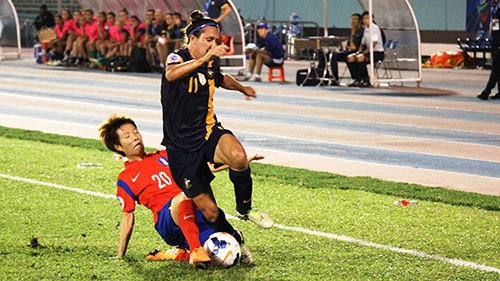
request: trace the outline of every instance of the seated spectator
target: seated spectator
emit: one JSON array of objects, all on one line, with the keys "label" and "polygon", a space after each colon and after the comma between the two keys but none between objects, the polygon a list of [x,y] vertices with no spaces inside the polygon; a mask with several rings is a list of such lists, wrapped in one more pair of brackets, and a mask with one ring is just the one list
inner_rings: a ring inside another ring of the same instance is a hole
[{"label": "seated spectator", "polygon": [[284,52],[283,47],[281,43],[276,37],[269,29],[267,23],[262,22],[257,25],[257,32],[260,38],[262,38],[258,44],[258,48],[254,49],[250,51],[249,67],[248,72],[244,79],[246,81],[252,81],[261,82],[261,71],[264,64],[269,67],[275,66],[279,66],[283,65],[284,61]]},{"label": "seated spectator", "polygon": [[[362,25],[362,17],[359,13],[355,13],[351,15],[351,32],[350,37],[346,45],[346,50],[333,53],[331,61],[331,66],[332,74],[338,82],[339,81],[338,68],[338,61],[347,62],[347,57],[352,54],[357,52],[359,50],[364,32],[364,29]],[[356,79],[351,72],[351,76],[353,80],[357,80]]]},{"label": "seated spectator", "polygon": [[130,21],[128,10],[125,8],[119,12],[119,18],[122,23],[123,23],[123,27],[129,32],[129,35],[131,32],[130,26],[131,24],[131,19]]},{"label": "seated spectator", "polygon": [[[104,38],[101,44],[99,44],[98,49],[99,53],[105,58],[109,51],[114,47],[116,43],[113,39],[113,35],[117,32],[116,29],[116,15],[112,12],[108,12],[106,15],[106,21],[105,25],[104,30],[102,33],[102,37],[104,37]],[[101,58],[102,62],[106,62],[105,60]]]},{"label": "seated spectator", "polygon": [[39,13],[35,19],[32,24],[35,28],[37,32],[44,28],[44,27],[51,28],[55,27],[55,20],[53,14],[49,11],[48,11],[47,7],[44,3],[43,5],[41,5],[39,9]]},{"label": "seated spectator", "polygon": [[81,16],[79,19],[79,23],[77,26],[77,31],[75,32],[76,38],[73,43],[71,52],[72,58],[70,64],[76,66],[82,65],[85,63],[84,59],[87,55],[85,47],[85,44],[87,40],[87,37],[85,33],[84,29],[87,23],[86,18],[85,16]]},{"label": "seated spectator", "polygon": [[173,17],[173,13],[166,13],[165,17],[165,21],[167,28],[167,29],[162,31],[162,37],[166,38],[167,40],[165,44],[163,44],[164,53],[165,55],[164,59],[161,59],[162,63],[165,63],[168,55],[169,54],[174,51],[177,44],[176,43],[176,31],[176,26]]},{"label": "seated spectator", "polygon": [[[156,30],[161,22],[157,22],[155,15],[155,9],[148,9],[146,13],[146,18],[145,22],[146,30],[144,44],[147,51],[147,60],[151,66],[155,66],[157,63],[157,58],[156,47],[157,41],[156,34]],[[161,16],[161,20],[163,21],[163,16]]]},{"label": "seated spectator", "polygon": [[144,44],[146,29],[146,25],[140,21],[138,17],[134,15],[130,17],[130,37],[129,37],[127,54],[129,57],[131,53],[133,48],[136,47],[144,48]]},{"label": "seated spectator", "polygon": [[107,16],[106,12],[102,11],[100,11],[97,15],[97,28],[98,36],[95,42],[95,47],[97,54],[97,58],[99,58],[105,55],[100,52],[101,46],[106,44],[106,43],[109,39],[109,24],[107,21]]},{"label": "seated spectator", "polygon": [[369,75],[367,69],[367,64],[369,63],[371,47],[373,48],[374,60],[376,62],[384,60],[385,55],[384,50],[383,36],[379,26],[372,22],[373,31],[372,32],[372,37],[373,45],[370,47],[370,21],[369,14],[366,10],[362,16],[364,28],[364,32],[360,48],[357,52],[348,56],[347,63],[352,76],[356,80],[348,86],[368,87],[371,86]]},{"label": "seated spectator", "polygon": [[56,34],[56,38],[55,38],[49,42],[49,51],[51,59],[48,64],[52,65],[56,63],[61,59],[62,59],[62,55],[65,47],[66,41],[66,39],[63,30],[64,26],[64,22],[62,16],[60,15],[56,15],[55,20],[56,25],[55,25],[54,29]]},{"label": "seated spectator", "polygon": [[[67,63],[72,60],[73,55],[71,52],[73,48],[74,43],[78,37],[81,31],[80,27],[80,23],[82,16],[81,11],[75,10],[72,17],[68,9],[64,9],[62,12],[64,23],[63,31],[67,33],[66,47],[64,51],[64,58],[62,59],[62,63]],[[65,14],[68,14],[67,20],[65,15]]]},{"label": "seated spectator", "polygon": [[186,21],[182,19],[182,15],[178,12],[174,12],[173,15],[173,21],[174,27],[172,31],[171,32],[171,38],[169,39],[173,39],[175,43],[175,45],[174,49],[178,49],[182,48],[184,44],[185,30],[187,23]]},{"label": "seated spectator", "polygon": [[[155,65],[161,68],[165,67],[165,62],[168,55],[167,51],[168,51],[167,43],[168,39],[168,25],[166,21],[166,16],[164,17],[163,13],[160,9],[156,9],[154,15],[156,25],[153,36],[154,35],[153,39],[155,43],[151,47],[155,49],[153,50],[156,54],[156,63]],[[170,14],[170,21],[172,21],[172,17]]]},{"label": "seated spectator", "polygon": [[[105,56],[108,61],[116,57],[121,57],[128,56],[127,52],[128,50],[128,40],[130,36],[129,32],[124,26],[123,22],[120,20],[116,20],[114,26],[110,27],[110,40],[107,46],[108,51],[107,51]],[[112,22],[115,18],[113,16]]]}]

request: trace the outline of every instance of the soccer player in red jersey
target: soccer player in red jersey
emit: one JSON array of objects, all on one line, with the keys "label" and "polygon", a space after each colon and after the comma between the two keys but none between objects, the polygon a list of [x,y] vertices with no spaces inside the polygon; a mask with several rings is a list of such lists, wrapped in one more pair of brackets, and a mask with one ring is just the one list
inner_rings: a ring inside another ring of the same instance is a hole
[{"label": "soccer player in red jersey", "polygon": [[[138,130],[134,121],[126,116],[115,115],[111,116],[99,126],[100,138],[107,148],[128,158],[124,168],[119,174],[117,185],[117,198],[121,205],[123,214],[121,226],[121,233],[118,257],[122,257],[125,255],[134,225],[134,213],[136,202],[146,207],[152,211],[156,230],[167,244],[191,249],[188,256],[182,248],[160,253],[156,252],[147,257],[153,259],[165,259],[180,260],[189,259],[190,264],[196,265],[210,262],[209,258],[203,249],[202,244],[215,231],[205,223],[201,211],[195,209],[193,201],[185,196],[181,189],[176,185],[171,176],[167,155],[165,150],[149,153],[145,153],[142,137]],[[246,263],[252,261],[251,254],[245,246]]]}]

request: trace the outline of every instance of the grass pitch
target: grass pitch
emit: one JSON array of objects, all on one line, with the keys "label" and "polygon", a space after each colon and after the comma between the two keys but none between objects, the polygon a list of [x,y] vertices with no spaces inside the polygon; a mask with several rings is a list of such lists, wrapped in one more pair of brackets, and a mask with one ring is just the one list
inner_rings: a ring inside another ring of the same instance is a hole
[{"label": "grass pitch", "polygon": [[[0,280],[276,280],[500,280],[500,265],[498,235],[500,231],[500,198],[496,197],[378,180],[362,177],[345,177],[331,174],[253,163],[254,185],[254,205],[272,215],[278,225],[270,230],[259,229],[251,224],[237,220],[229,220],[242,231],[257,260],[255,266],[240,266],[226,270],[218,269],[196,270],[184,262],[146,262],[145,257],[150,250],[171,248],[160,239],[153,227],[151,212],[140,205],[136,211],[136,224],[126,257],[122,259],[115,259],[119,238],[121,214],[118,202],[110,198],[114,195],[116,178],[123,164],[113,159],[111,152],[106,151],[98,141],[0,127],[0,186],[3,202],[0,212]],[[220,172],[213,184],[214,192],[220,206],[230,215],[234,209],[234,194],[226,172]],[[394,207],[393,201],[399,198],[419,199],[419,207]],[[104,169],[78,169],[77,164],[83,162],[101,163]],[[103,197],[57,188],[52,185],[92,191]],[[28,182],[13,177],[39,181],[43,183]]]}]

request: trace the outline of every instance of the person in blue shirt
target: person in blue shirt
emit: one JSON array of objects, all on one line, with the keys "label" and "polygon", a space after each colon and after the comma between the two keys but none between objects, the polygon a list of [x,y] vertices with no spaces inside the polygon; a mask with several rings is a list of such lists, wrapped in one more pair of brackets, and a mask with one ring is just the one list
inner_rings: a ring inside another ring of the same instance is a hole
[{"label": "person in blue shirt", "polygon": [[207,16],[211,18],[217,23],[221,22],[226,16],[230,14],[232,10],[230,5],[227,0],[206,0],[205,5],[205,16]]},{"label": "person in blue shirt", "polygon": [[293,13],[292,13],[289,19],[289,24],[288,35],[292,36],[296,36],[300,35],[302,28],[301,19],[295,12]]},{"label": "person in blue shirt", "polygon": [[258,48],[249,51],[249,67],[248,72],[244,80],[249,81],[261,82],[261,78],[260,75],[263,65],[270,67],[275,66],[279,66],[283,65],[284,61],[284,50],[282,44],[270,30],[267,24],[262,22],[257,25],[257,32],[259,37],[263,39],[258,42]]}]

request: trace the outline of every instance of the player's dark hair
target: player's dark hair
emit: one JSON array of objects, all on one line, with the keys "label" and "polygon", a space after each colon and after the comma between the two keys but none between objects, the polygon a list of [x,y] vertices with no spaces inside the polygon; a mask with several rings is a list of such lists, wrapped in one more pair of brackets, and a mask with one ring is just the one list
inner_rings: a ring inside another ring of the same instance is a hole
[{"label": "player's dark hair", "polygon": [[139,18],[137,17],[139,16],[134,15],[133,14],[130,18],[135,20],[140,23],[141,22]]},{"label": "player's dark hair", "polygon": [[358,13],[354,13],[350,16],[353,17],[357,17],[360,22],[362,19],[362,15]]},{"label": "player's dark hair", "polygon": [[70,10],[66,8],[64,9],[62,9],[61,14],[62,16],[62,12],[65,11],[69,14],[69,19],[73,19],[73,16]]},{"label": "player's dark hair", "polygon": [[196,38],[200,38],[199,37],[203,31],[203,28],[207,26],[213,26],[219,29],[219,27],[217,23],[212,19],[208,17],[204,17],[203,13],[199,10],[195,10],[190,13],[189,18],[190,16],[190,21],[187,27],[186,28],[186,32],[189,42],[189,37],[193,34]]},{"label": "player's dark hair", "polygon": [[123,115],[114,114],[110,116],[99,126],[98,130],[101,141],[108,149],[121,155],[126,156],[122,151],[118,151],[115,147],[115,145],[121,145],[119,137],[117,133],[118,129],[125,124],[131,124],[137,128],[136,124],[129,116]]}]

